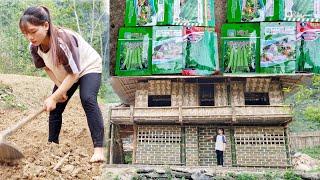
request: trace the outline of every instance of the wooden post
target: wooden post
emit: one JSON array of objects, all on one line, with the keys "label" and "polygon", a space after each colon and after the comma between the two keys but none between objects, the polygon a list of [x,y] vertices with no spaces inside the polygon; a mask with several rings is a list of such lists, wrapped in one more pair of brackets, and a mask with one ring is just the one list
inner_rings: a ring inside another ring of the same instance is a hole
[{"label": "wooden post", "polygon": [[138,129],[136,124],[134,124],[133,127],[134,131],[133,140],[133,147],[132,160],[132,164],[135,164],[136,162],[136,157],[137,143],[137,136],[138,132],[137,131]]},{"label": "wooden post", "polygon": [[134,121],[134,106],[132,105],[130,105],[130,122],[133,123]]},{"label": "wooden post", "polygon": [[110,162],[110,146],[111,148],[110,143],[111,139],[110,135],[110,131],[111,117],[111,107],[108,107],[107,122],[105,124],[105,136],[106,142],[105,140],[106,146],[106,153],[105,151],[106,155],[105,153],[106,159],[107,161],[105,162]]},{"label": "wooden post", "polygon": [[113,164],[113,155],[114,141],[114,126],[115,125],[111,124],[111,140],[110,151],[110,155],[109,164]]},{"label": "wooden post", "polygon": [[179,121],[182,126],[183,122],[183,118],[182,113],[182,108],[180,104],[179,106]]}]

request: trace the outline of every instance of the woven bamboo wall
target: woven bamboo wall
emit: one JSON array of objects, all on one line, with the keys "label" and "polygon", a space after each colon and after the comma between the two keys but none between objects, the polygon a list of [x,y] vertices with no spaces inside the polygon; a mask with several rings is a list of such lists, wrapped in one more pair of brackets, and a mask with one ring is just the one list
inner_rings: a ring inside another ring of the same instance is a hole
[{"label": "woven bamboo wall", "polygon": [[297,150],[307,148],[319,147],[320,145],[320,132],[318,131],[316,132],[310,132],[294,133],[290,134],[290,139],[291,147],[293,150]]},{"label": "woven bamboo wall", "polygon": [[[228,106],[228,96],[230,96],[231,104],[237,106],[241,105],[245,105],[244,92],[254,92],[269,93],[269,97],[270,105],[279,105],[283,104],[284,99],[283,94],[281,90],[281,85],[279,81],[273,81],[269,78],[249,78],[245,81],[231,81],[230,88],[231,94],[227,93],[227,83],[217,83],[211,86],[214,88],[214,96],[215,106]],[[135,95],[136,96],[135,103],[135,107],[148,107],[148,95],[171,95],[171,106],[175,107],[180,106],[199,106],[199,86],[197,83],[171,82],[171,80],[150,80],[147,82],[139,82]]]},{"label": "woven bamboo wall", "polygon": [[171,95],[171,80],[149,80],[148,82],[149,86],[148,87],[148,91],[149,95]]},{"label": "woven bamboo wall", "polygon": [[182,82],[172,82],[172,97],[171,95],[172,106],[175,107],[182,106],[183,104],[182,105],[184,94],[184,90],[183,92],[184,86]]},{"label": "woven bamboo wall", "polygon": [[228,104],[227,86],[225,83],[224,83],[218,83],[214,85],[214,94],[215,102],[215,106],[227,106]]},{"label": "woven bamboo wall", "polygon": [[244,82],[239,82],[233,81],[235,82],[231,82],[231,105],[239,106],[240,105],[245,105],[244,92]]},{"label": "woven bamboo wall", "polygon": [[246,81],[246,85],[245,92],[262,92],[260,93],[268,92],[269,90],[271,79],[269,78],[247,78]]},{"label": "woven bamboo wall", "polygon": [[276,105],[283,104],[284,100],[283,93],[281,89],[281,84],[279,82],[275,81],[273,81],[272,83],[271,81],[269,92],[269,97],[270,105]]},{"label": "woven bamboo wall", "polygon": [[185,83],[184,86],[183,103],[182,101],[183,106],[197,106],[199,105],[198,92],[198,85],[194,83]]},{"label": "woven bamboo wall", "polygon": [[137,89],[135,95],[135,106],[138,107],[148,107],[148,83],[145,83],[141,82],[139,83],[138,84]]}]

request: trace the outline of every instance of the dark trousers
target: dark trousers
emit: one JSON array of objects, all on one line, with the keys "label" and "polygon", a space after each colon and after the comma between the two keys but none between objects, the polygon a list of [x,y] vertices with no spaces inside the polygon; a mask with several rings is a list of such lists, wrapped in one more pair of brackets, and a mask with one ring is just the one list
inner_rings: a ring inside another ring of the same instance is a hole
[{"label": "dark trousers", "polygon": [[[97,95],[100,87],[101,79],[101,73],[91,73],[81,77],[77,83],[76,83],[67,91],[68,100],[62,103],[57,103],[56,107],[57,108],[50,112],[49,119],[49,136],[48,141],[50,142],[59,143],[59,136],[61,128],[62,122],[62,114],[67,104],[72,96],[80,85],[80,96],[81,102],[87,118],[87,122],[89,127],[94,147],[103,147],[104,143],[103,144],[104,138],[104,127],[102,115],[99,107],[97,101]],[[54,86],[53,92],[57,91],[57,86]]]},{"label": "dark trousers", "polygon": [[216,150],[217,164],[218,165],[224,166],[223,165],[223,151]]}]

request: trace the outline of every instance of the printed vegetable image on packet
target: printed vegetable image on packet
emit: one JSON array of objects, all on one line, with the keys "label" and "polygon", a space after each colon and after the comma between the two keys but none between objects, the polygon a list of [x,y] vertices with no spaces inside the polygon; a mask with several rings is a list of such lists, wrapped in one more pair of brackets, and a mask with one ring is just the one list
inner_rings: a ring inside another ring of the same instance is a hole
[{"label": "printed vegetable image on packet", "polygon": [[261,25],[261,60],[260,64],[262,73],[273,73],[277,74],[290,73],[294,73],[295,71],[296,55],[295,57],[296,49],[296,22],[262,22]]},{"label": "printed vegetable image on packet", "polygon": [[260,34],[259,23],[243,23],[241,24],[224,24],[222,27],[221,48],[222,48],[221,62],[224,73],[253,73],[257,72],[259,68],[260,44]]},{"label": "printed vegetable image on packet", "polygon": [[214,0],[173,0],[173,5],[172,9],[173,15],[173,21],[171,25],[175,25],[194,26],[208,26],[212,27],[215,25],[214,8]]},{"label": "printed vegetable image on packet", "polygon": [[156,0],[126,0],[126,5],[125,22],[125,26],[152,26],[157,24],[157,13]]},{"label": "printed vegetable image on packet", "polygon": [[119,32],[119,36],[117,49],[116,70],[116,75],[123,76],[146,75],[151,75],[151,64],[152,42],[152,27],[137,27],[135,28],[121,28]]},{"label": "printed vegetable image on packet", "polygon": [[320,22],[320,0],[282,0],[284,1],[283,5],[285,6],[283,7],[284,13],[284,19],[282,20],[291,21],[303,21],[316,22]]},{"label": "printed vegetable image on packet", "polygon": [[153,29],[153,41],[152,64],[152,74],[173,74],[180,73],[185,66],[184,58],[183,53],[184,49],[183,48],[184,44],[183,37],[183,26],[154,26]]},{"label": "printed vegetable image on packet", "polygon": [[281,3],[282,3],[281,0],[228,0],[227,3],[227,18],[228,22],[256,22],[271,21],[275,21],[280,20],[282,13],[281,8],[283,7]]},{"label": "printed vegetable image on packet", "polygon": [[302,22],[297,22],[297,47],[296,56],[297,54],[296,64],[297,72],[307,72],[320,74],[320,58],[319,54],[320,50],[320,23]]},{"label": "printed vegetable image on packet", "polygon": [[213,28],[199,27],[184,27],[184,38],[187,42],[186,47],[185,59],[186,63],[186,69],[183,73],[188,74],[188,70],[197,70],[191,72],[197,72],[191,74],[196,75],[210,75],[215,73],[219,68],[218,55],[217,34]]}]

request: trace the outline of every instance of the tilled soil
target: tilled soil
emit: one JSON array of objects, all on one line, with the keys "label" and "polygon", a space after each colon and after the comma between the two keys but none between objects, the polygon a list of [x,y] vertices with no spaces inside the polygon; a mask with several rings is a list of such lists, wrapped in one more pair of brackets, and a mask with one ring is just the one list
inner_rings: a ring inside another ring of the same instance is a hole
[{"label": "tilled soil", "polygon": [[[70,101],[64,113],[62,129],[60,135],[60,145],[47,143],[48,129],[48,113],[44,113],[22,128],[8,137],[7,141],[13,144],[21,150],[25,157],[22,160],[14,162],[0,162],[0,179],[18,179],[22,178],[29,179],[97,179],[101,175],[104,164],[100,163],[88,163],[92,154],[93,148],[89,130],[87,124],[86,118],[80,102],[78,92],[76,92]],[[5,97],[4,93],[9,92],[10,98],[0,98],[0,130],[3,130],[31,113],[36,111],[41,106],[43,101],[52,91],[53,84],[49,79],[45,78],[15,75],[0,74],[0,87],[6,87],[7,91],[0,91],[3,94],[0,97]],[[65,159],[59,168],[54,169],[64,157]],[[5,106],[9,101],[10,105]],[[101,112],[105,112],[103,107]]]}]

